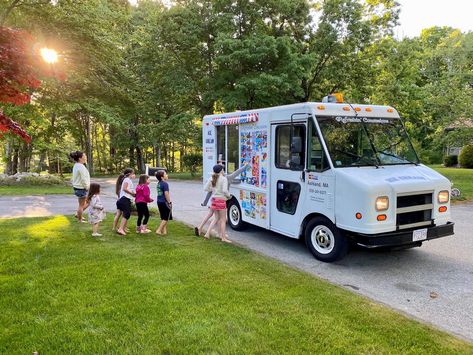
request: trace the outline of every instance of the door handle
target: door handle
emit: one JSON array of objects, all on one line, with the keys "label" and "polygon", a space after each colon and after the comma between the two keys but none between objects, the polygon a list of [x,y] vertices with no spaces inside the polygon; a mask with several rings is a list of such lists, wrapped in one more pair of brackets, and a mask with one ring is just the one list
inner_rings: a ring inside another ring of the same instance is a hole
[{"label": "door handle", "polygon": [[302,172],[301,170],[301,175],[300,180],[303,182],[305,182],[305,170],[303,170]]}]

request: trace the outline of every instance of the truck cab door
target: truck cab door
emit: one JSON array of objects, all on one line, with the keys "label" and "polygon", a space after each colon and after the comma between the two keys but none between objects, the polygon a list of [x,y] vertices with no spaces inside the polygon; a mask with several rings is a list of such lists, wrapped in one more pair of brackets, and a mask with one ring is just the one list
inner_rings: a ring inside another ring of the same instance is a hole
[{"label": "truck cab door", "polygon": [[293,123],[293,131],[291,135],[291,122],[283,123],[273,124],[271,128],[271,147],[274,147],[272,159],[270,179],[271,200],[270,215],[270,229],[290,237],[298,238],[301,212],[304,201],[306,186],[304,177],[305,173],[307,124],[304,122],[297,122]]}]

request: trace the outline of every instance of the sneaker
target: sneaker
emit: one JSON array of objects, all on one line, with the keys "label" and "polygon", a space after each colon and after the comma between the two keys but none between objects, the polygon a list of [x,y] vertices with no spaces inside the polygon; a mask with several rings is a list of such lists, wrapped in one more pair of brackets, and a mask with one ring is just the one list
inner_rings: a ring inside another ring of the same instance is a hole
[{"label": "sneaker", "polygon": [[136,227],[136,233],[141,233],[142,230],[141,227]]},{"label": "sneaker", "polygon": [[103,235],[99,233],[93,233],[92,236],[95,237],[102,237]]},{"label": "sneaker", "polygon": [[142,234],[146,234],[151,233],[151,230],[150,230],[146,228],[147,229],[142,229],[141,232]]}]

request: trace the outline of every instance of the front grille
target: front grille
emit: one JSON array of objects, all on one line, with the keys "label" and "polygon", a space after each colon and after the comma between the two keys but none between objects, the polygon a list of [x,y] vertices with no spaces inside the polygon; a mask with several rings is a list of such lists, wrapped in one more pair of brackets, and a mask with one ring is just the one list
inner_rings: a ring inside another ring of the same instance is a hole
[{"label": "front grille", "polygon": [[417,227],[431,225],[433,221],[432,218],[432,213],[433,205],[432,201],[433,191],[428,192],[423,192],[412,194],[413,193],[398,195],[397,199],[396,222],[397,228],[400,229],[416,228]]}]

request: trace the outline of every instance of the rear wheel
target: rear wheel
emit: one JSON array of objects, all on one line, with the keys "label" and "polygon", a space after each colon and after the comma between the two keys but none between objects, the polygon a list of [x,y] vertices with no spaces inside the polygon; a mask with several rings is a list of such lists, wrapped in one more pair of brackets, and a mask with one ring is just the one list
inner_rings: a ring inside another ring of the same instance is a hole
[{"label": "rear wheel", "polygon": [[242,216],[240,207],[238,201],[234,198],[233,198],[229,201],[227,209],[228,221],[231,228],[235,230],[243,230],[248,225],[242,220]]},{"label": "rear wheel", "polygon": [[308,248],[316,259],[326,262],[332,262],[340,259],[344,257],[348,251],[349,244],[346,237],[331,221],[324,217],[314,217],[307,225],[305,232],[305,240]]}]

